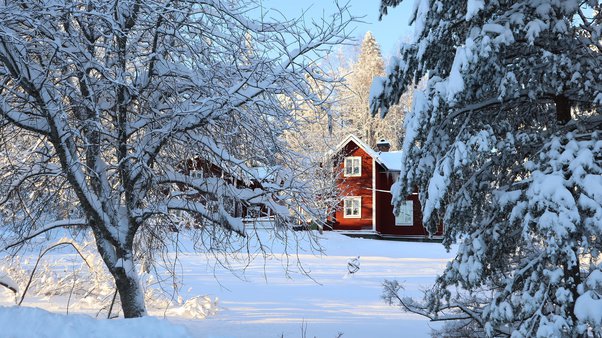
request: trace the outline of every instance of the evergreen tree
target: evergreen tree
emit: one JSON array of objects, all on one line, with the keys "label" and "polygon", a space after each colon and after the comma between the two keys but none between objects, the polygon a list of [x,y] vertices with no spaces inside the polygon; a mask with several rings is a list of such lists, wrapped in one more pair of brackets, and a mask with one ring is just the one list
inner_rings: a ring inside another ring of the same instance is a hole
[{"label": "evergreen tree", "polygon": [[[395,187],[395,203],[399,204],[417,185],[420,189],[424,223],[432,232],[442,221],[445,226],[445,245],[459,243],[457,255],[422,301],[401,298],[397,282],[387,282],[385,298],[410,310],[439,320],[456,319],[477,328],[481,335],[523,337],[602,336],[602,315],[600,311],[602,226],[602,143],[600,105],[602,98],[602,47],[600,40],[602,18],[599,1],[541,1],[537,0],[489,1],[475,0],[464,2],[445,0],[418,2],[413,18],[416,30],[415,43],[402,47],[402,57],[387,76],[376,81],[371,109],[383,115],[416,80],[427,76],[426,88],[415,93],[413,109],[406,117],[402,176]],[[381,15],[387,14],[387,7],[399,5],[400,0],[382,0]]]},{"label": "evergreen tree", "polygon": [[403,112],[400,106],[394,106],[386,120],[372,118],[369,112],[369,100],[372,81],[375,77],[383,75],[385,64],[381,54],[380,47],[371,32],[367,32],[361,45],[357,61],[347,69],[343,69],[341,73],[346,74],[346,84],[340,91],[340,104],[338,108],[343,128],[347,133],[353,133],[360,137],[370,146],[375,147],[380,138],[384,138],[391,142],[395,148],[399,145],[403,116]]}]

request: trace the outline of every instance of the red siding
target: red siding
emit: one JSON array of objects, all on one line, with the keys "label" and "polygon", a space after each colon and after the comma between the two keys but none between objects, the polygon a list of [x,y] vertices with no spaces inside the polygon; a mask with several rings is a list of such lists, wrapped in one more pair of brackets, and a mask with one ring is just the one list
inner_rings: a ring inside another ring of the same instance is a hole
[{"label": "red siding", "polygon": [[[413,200],[413,226],[396,226],[393,211],[393,207],[391,203],[392,196],[390,192],[391,185],[396,181],[399,173],[391,172],[386,172],[382,166],[377,163],[376,184],[377,189],[376,196],[376,228],[379,233],[383,235],[392,235],[418,237],[416,236],[428,237],[428,233],[422,223],[421,205],[417,193],[406,196],[406,200]],[[442,235],[442,228],[441,228],[436,235]]]},{"label": "red siding", "polygon": [[[428,238],[428,233],[422,224],[422,216],[421,207],[417,193],[407,196],[406,200],[413,200],[413,226],[396,226],[391,201],[392,197],[390,191],[391,186],[396,180],[400,173],[387,171],[379,163],[374,163],[373,158],[354,142],[351,141],[341,149],[342,158],[349,156],[358,156],[362,158],[361,177],[341,177],[338,184],[342,196],[360,196],[362,200],[361,218],[343,218],[343,202],[340,203],[338,208],[334,214],[334,219],[329,219],[334,230],[373,230],[373,197],[374,195],[375,221],[376,232],[380,235],[419,238]],[[341,173],[344,169],[344,161],[337,165]],[[373,183],[373,165],[376,165],[376,177]],[[442,224],[435,235],[440,236],[443,232]]]},{"label": "red siding", "polygon": [[[373,159],[367,153],[352,141],[343,148],[342,153],[346,156],[359,156],[362,158],[361,173],[361,177],[346,177],[342,176],[338,183],[343,196],[361,196],[361,218],[343,218],[343,202],[341,202],[335,214],[333,229],[338,230],[372,230],[372,205],[373,201],[372,192],[373,169],[372,171]],[[338,166],[340,172],[343,172],[344,164],[342,161]]]}]

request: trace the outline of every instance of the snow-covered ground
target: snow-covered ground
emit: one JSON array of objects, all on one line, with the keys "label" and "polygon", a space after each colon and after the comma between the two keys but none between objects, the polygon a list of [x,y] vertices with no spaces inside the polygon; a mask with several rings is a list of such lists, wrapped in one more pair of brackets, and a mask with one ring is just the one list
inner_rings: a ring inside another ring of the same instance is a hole
[{"label": "snow-covered ground", "polygon": [[[289,248],[290,255],[283,255],[284,247],[275,246],[273,257],[265,260],[259,258],[247,265],[234,266],[237,270],[236,276],[218,264],[212,256],[202,253],[186,253],[178,255],[183,295],[187,298],[196,295],[206,295],[217,300],[219,310],[217,314],[203,319],[190,319],[169,311],[167,317],[172,323],[186,327],[191,337],[202,338],[281,338],[299,338],[303,337],[336,338],[340,332],[344,338],[387,337],[428,337],[431,324],[419,316],[403,312],[387,305],[380,299],[384,279],[396,279],[403,282],[408,295],[418,295],[421,288],[429,286],[453,254],[446,252],[440,244],[373,240],[347,237],[334,233],[320,235],[324,254],[320,255],[302,250],[297,254]],[[65,302],[63,298],[49,300],[38,298],[25,299],[24,306],[40,306],[54,312],[65,313]],[[7,306],[14,304],[14,298],[9,291],[0,292],[0,304]],[[359,272],[348,274],[348,260],[358,256],[360,264]],[[16,317],[14,309],[0,308],[0,323],[10,317]],[[296,266],[297,259],[311,278],[304,275]],[[152,315],[162,316],[164,311],[150,311]],[[286,273],[284,268],[288,263],[290,267]],[[140,337],[147,336],[140,332]],[[106,323],[96,327],[104,327]]]},{"label": "snow-covered ground", "polygon": [[131,338],[135,337],[146,338],[190,338],[190,333],[185,327],[173,325],[166,321],[151,317],[147,317],[131,320],[118,319],[110,320],[98,320],[86,315],[72,314],[68,316],[52,313],[38,308],[22,307],[14,307],[8,308],[0,307],[0,336],[8,338],[114,338]]}]

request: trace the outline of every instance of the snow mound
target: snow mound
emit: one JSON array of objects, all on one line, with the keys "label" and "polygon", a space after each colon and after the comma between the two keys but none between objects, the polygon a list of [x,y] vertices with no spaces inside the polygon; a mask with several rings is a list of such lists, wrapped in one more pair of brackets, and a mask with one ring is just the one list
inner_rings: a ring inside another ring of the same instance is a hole
[{"label": "snow mound", "polygon": [[158,338],[162,337],[181,338],[190,338],[191,336],[184,327],[172,324],[167,321],[151,317],[128,319],[98,320],[86,315],[60,315],[36,308],[20,307],[0,307],[0,325],[3,337],[20,338],[28,338],[32,337],[41,338],[51,337],[74,338],[103,338],[107,337],[118,338]]},{"label": "snow mound", "polygon": [[198,296],[192,298],[188,300],[180,307],[168,310],[167,314],[182,317],[196,319],[203,319],[208,316],[212,316],[217,314],[218,309],[217,304],[217,299],[213,300],[208,296]]},{"label": "snow mound", "polygon": [[587,291],[582,295],[578,297],[575,303],[575,307],[574,312],[576,317],[581,321],[590,323],[595,326],[599,327],[602,323],[602,301],[597,294],[591,291]]},{"label": "snow mound", "polygon": [[17,293],[19,288],[17,284],[11,277],[7,275],[4,271],[0,270],[0,286],[3,286],[7,288],[16,293]]}]

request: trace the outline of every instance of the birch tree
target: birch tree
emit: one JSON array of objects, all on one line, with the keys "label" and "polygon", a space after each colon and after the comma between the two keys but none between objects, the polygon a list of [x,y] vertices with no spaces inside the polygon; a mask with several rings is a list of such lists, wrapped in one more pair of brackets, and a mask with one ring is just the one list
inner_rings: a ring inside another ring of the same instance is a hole
[{"label": "birch tree", "polygon": [[[402,57],[386,76],[376,81],[372,110],[384,114],[417,79],[427,76],[426,88],[415,93],[413,108],[406,121],[402,173],[394,189],[396,205],[418,185],[420,192],[424,223],[432,233],[441,222],[445,225],[445,245],[459,244],[457,254],[422,301],[405,298],[400,294],[401,286],[395,282],[386,282],[386,300],[436,320],[458,320],[475,328],[474,336],[551,337],[601,336],[600,291],[602,284],[600,259],[602,211],[602,150],[600,105],[602,101],[602,58],[600,5],[598,1],[419,1],[414,12],[415,42],[402,47]],[[382,0],[381,14],[402,2],[398,0]]]},{"label": "birch tree", "polygon": [[242,1],[135,0],[115,1],[49,1],[9,0],[0,5],[0,111],[3,158],[0,185],[4,222],[15,226],[3,233],[17,244],[57,228],[76,228],[91,231],[102,259],[115,280],[125,317],[143,316],[146,312],[136,269],[140,253],[153,243],[165,250],[162,240],[173,230],[182,230],[179,219],[191,214],[195,230],[204,234],[210,249],[227,251],[231,236],[247,236],[254,228],[243,222],[238,207],[267,206],[275,215],[276,223],[286,227],[312,211],[309,202],[315,199],[306,182],[298,179],[299,160],[279,135],[298,126],[287,102],[311,101],[309,78],[326,79],[314,61],[346,37],[345,29],[350,19],[345,8],[309,27],[301,20],[274,20],[259,16],[254,3]]}]

